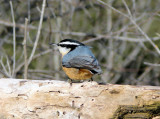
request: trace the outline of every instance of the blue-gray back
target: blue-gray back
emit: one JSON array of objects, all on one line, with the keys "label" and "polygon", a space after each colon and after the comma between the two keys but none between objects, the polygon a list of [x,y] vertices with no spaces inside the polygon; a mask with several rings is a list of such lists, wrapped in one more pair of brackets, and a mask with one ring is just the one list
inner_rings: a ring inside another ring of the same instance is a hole
[{"label": "blue-gray back", "polygon": [[77,48],[71,51],[67,54],[64,57],[63,55],[62,64],[63,66],[69,68],[77,68],[81,69],[81,68],[90,70],[91,71],[94,73],[96,73],[100,74],[102,72],[97,60],[96,59],[95,57],[88,46],[78,46]]}]

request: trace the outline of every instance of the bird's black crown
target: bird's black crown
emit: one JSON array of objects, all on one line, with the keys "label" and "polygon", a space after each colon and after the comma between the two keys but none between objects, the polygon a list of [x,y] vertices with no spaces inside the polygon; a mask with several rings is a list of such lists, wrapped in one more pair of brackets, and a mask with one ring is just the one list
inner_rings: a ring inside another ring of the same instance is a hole
[{"label": "bird's black crown", "polygon": [[78,41],[70,39],[65,39],[61,41],[56,45],[63,47],[70,49],[72,49],[70,51],[74,50],[76,47],[80,46],[84,46],[84,44]]}]

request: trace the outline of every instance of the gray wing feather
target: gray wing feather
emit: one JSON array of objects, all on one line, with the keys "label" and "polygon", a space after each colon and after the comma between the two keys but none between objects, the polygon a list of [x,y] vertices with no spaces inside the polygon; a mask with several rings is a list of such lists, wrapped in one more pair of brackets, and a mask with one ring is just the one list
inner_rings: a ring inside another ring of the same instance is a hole
[{"label": "gray wing feather", "polygon": [[75,57],[71,59],[67,62],[62,62],[62,64],[64,67],[71,68],[82,68],[87,69],[93,71],[95,71],[97,73],[101,73],[101,69],[99,65],[97,60],[93,57],[89,56],[78,56],[76,57]]}]

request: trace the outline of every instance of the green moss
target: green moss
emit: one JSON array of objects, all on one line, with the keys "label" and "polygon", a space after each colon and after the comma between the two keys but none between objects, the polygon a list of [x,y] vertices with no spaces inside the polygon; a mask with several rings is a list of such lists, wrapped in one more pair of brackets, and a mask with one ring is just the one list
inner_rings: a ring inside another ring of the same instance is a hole
[{"label": "green moss", "polygon": [[141,119],[149,119],[154,117],[160,115],[160,102],[157,102],[151,105],[136,106],[130,105],[124,106],[126,105],[120,106],[119,107],[116,111],[115,114],[114,114],[112,119],[130,119],[134,118]]}]

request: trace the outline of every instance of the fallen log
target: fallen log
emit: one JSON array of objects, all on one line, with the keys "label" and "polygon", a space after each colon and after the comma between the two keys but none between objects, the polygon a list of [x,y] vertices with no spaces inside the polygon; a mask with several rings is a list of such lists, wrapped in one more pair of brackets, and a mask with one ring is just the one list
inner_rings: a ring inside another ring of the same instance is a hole
[{"label": "fallen log", "polygon": [[12,79],[0,79],[0,119],[61,119],[134,119],[132,118],[141,119],[149,119],[153,118],[158,119],[160,114],[160,87],[152,86],[141,86],[119,85],[110,84],[106,85],[100,85],[95,82],[73,83],[72,86],[67,82],[51,80],[34,80]]}]

